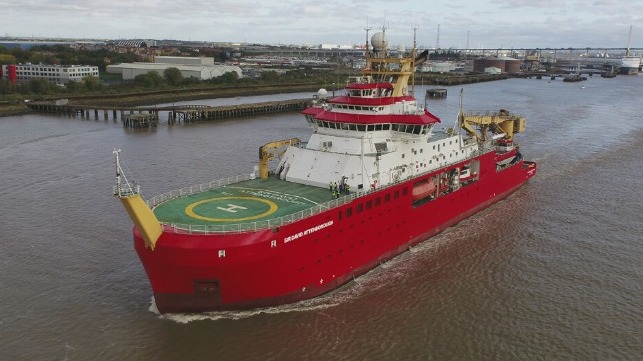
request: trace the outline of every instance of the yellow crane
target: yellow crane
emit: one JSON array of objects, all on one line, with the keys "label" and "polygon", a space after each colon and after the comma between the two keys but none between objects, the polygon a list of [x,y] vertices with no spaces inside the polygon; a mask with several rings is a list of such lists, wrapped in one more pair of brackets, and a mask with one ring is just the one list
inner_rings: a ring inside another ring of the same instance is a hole
[{"label": "yellow crane", "polygon": [[[264,145],[259,148],[259,175],[261,179],[267,179],[269,175],[269,170],[268,166],[269,162],[274,156],[276,151],[283,147],[292,146],[297,146],[301,143],[300,139],[296,138],[292,138],[287,140],[281,140],[268,143]],[[285,151],[285,149],[278,153],[277,153],[280,158]]]},{"label": "yellow crane", "polygon": [[[500,111],[492,113],[476,114],[465,114],[461,112],[459,116],[460,120],[460,126],[470,134],[475,135],[478,140],[483,141],[487,140],[488,131],[505,134],[506,139],[513,140],[514,133],[519,133],[525,131],[526,118],[512,113],[506,110],[502,109]],[[474,131],[473,126],[479,126],[480,132]]]}]

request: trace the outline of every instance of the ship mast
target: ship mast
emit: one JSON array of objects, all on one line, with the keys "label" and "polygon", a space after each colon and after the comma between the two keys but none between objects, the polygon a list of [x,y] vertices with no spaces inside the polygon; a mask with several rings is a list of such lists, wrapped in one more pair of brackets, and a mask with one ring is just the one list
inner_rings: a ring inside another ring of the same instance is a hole
[{"label": "ship mast", "polygon": [[415,96],[415,72],[416,64],[415,66],[416,58],[416,45],[417,45],[416,41],[416,37],[417,29],[420,27],[416,25],[412,26],[413,32],[413,40],[412,59],[414,59],[414,62],[411,68],[411,90],[410,94],[411,96]]},{"label": "ship mast", "polygon": [[632,29],[632,25],[630,25],[629,33],[628,37],[628,41],[627,45],[626,54],[625,56],[630,56],[630,47],[631,43]]},{"label": "ship mast", "polygon": [[363,29],[367,32],[366,33],[365,54],[366,68],[370,68],[372,66],[369,62],[370,56],[369,58],[370,53],[369,42],[369,35],[368,37],[369,32],[372,28],[368,26],[368,18],[367,20],[367,26]]},{"label": "ship mast", "polygon": [[130,184],[123,172],[120,162],[120,157],[119,157],[121,150],[114,148],[113,153],[115,157],[116,169],[116,185],[114,188],[114,195],[118,197],[125,197],[141,193],[140,192],[140,186],[137,185],[135,180],[133,185]]}]

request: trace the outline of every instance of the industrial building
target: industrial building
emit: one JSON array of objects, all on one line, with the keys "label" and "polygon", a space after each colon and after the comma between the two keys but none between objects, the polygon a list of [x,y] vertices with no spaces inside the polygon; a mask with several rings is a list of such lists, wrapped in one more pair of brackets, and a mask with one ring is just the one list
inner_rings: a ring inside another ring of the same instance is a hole
[{"label": "industrial building", "polygon": [[484,58],[474,59],[473,72],[485,72],[485,69],[490,68],[495,68],[500,69],[500,73],[514,73],[519,72],[522,62],[516,59],[507,57],[488,57]]},{"label": "industrial building", "polygon": [[63,85],[71,81],[80,82],[84,77],[88,76],[99,77],[99,71],[97,66],[77,65],[55,65],[37,64],[25,63],[27,64],[6,65],[2,65],[0,69],[0,78],[13,82],[25,82],[31,79],[40,78],[47,80],[55,84]]},{"label": "industrial building", "polygon": [[121,74],[123,80],[133,80],[136,76],[146,74],[151,71],[155,71],[162,75],[165,70],[169,68],[176,68],[180,71],[184,78],[188,78],[192,77],[203,80],[219,77],[228,72],[236,72],[239,78],[243,77],[241,67],[230,65],[214,65],[214,58],[198,57],[185,57],[163,56],[156,56],[153,63],[144,62],[128,63],[124,63],[107,66],[107,73],[114,74]]}]

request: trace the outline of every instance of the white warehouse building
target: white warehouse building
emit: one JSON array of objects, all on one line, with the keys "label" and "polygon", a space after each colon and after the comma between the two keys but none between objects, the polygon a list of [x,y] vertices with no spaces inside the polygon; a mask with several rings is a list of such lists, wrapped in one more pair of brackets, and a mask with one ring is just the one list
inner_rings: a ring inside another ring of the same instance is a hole
[{"label": "white warehouse building", "polygon": [[125,63],[107,66],[107,73],[114,74],[121,74],[123,80],[133,80],[136,76],[146,74],[151,71],[155,71],[161,75],[166,69],[174,67],[178,69],[184,78],[194,77],[202,80],[206,80],[220,76],[228,72],[236,72],[239,78],[243,77],[241,67],[230,65],[214,65],[214,58],[196,57],[181,57],[157,56],[154,63],[137,62],[135,63]]}]

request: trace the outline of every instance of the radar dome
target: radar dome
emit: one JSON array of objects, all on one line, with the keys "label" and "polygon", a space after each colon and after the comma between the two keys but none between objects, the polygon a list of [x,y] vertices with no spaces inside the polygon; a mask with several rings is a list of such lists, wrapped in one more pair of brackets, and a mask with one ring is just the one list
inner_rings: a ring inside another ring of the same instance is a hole
[{"label": "radar dome", "polygon": [[374,34],[371,38],[371,43],[373,47],[374,50],[382,50],[385,46],[387,40],[385,35],[383,32],[379,32]]},{"label": "radar dome", "polygon": [[326,97],[328,93],[326,89],[322,88],[320,88],[317,93],[319,98],[324,98]]}]

